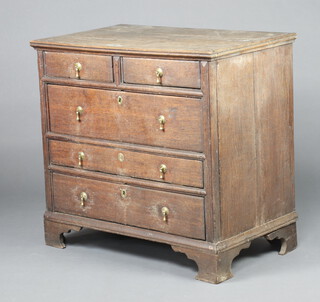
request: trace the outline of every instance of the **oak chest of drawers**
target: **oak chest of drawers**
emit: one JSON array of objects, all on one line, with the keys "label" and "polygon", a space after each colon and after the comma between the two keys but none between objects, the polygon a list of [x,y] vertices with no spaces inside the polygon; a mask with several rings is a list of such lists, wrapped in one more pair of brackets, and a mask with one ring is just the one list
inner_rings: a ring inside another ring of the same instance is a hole
[{"label": "oak chest of drawers", "polygon": [[63,233],[85,227],[170,244],[175,251],[182,252],[197,263],[199,270],[197,278],[204,281],[219,283],[231,277],[230,269],[232,260],[257,237],[265,236],[269,240],[282,239],[281,255],[296,247],[296,215],[294,201],[292,46],[296,34],[118,25],[91,31],[32,41],[31,45],[38,51],[47,209],[44,215],[46,244],[56,247],[65,247]]}]

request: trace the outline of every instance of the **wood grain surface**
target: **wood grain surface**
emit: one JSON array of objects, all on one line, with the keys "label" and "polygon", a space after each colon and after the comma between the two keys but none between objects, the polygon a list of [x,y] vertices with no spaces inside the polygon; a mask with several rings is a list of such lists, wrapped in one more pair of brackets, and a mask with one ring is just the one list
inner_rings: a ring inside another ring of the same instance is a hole
[{"label": "wood grain surface", "polygon": [[113,26],[77,33],[31,41],[31,46],[38,47],[68,48],[97,51],[109,51],[121,53],[138,53],[155,54],[165,56],[174,54],[178,56],[189,55],[196,55],[199,57],[217,57],[230,53],[238,53],[263,47],[273,46],[279,43],[287,43],[295,40],[296,34],[292,33],[263,32],[251,31],[227,30],[185,28],[181,28],[154,26],[146,26],[121,24]]},{"label": "wood grain surface", "polygon": [[292,47],[289,45],[258,52],[254,54],[255,70],[255,81],[256,117],[257,139],[259,159],[258,163],[259,191],[259,223],[261,224],[286,214],[294,210],[294,159],[293,136],[293,98],[292,75]]},{"label": "wood grain surface", "polygon": [[292,47],[287,45],[219,61],[218,66],[219,136],[220,187],[221,219],[222,228],[221,235],[223,239],[230,237],[294,211],[294,170],[293,137],[292,62]]},{"label": "wood grain surface", "polygon": [[253,79],[253,58],[252,53],[219,61],[217,69],[217,89],[219,124],[219,150],[220,172],[221,233],[222,238],[230,237],[255,226],[256,222],[257,200],[256,171],[255,125],[254,108]]}]

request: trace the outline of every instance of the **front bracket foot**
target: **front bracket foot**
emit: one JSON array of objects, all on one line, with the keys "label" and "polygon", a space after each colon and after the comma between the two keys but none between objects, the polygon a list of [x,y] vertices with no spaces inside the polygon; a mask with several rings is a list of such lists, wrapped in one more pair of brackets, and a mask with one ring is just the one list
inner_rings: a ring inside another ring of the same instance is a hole
[{"label": "front bracket foot", "polygon": [[266,235],[265,234],[265,238],[269,241],[275,240],[276,239],[280,239],[281,241],[281,247],[279,253],[280,255],[284,255],[293,250],[297,247],[297,238],[296,227],[296,223],[294,223],[289,225]]},{"label": "front bracket foot", "polygon": [[228,250],[220,252],[216,254],[213,252],[190,248],[177,246],[172,245],[173,251],[180,252],[186,254],[188,258],[196,262],[198,269],[198,273],[196,279],[207,282],[216,284],[224,281],[233,277],[231,270],[231,265],[234,258],[239,255],[241,250],[249,247],[251,242],[248,242],[232,248]]},{"label": "front bracket foot", "polygon": [[63,235],[63,233],[68,233],[72,230],[76,231],[80,231],[81,227],[52,221],[45,218],[44,221],[45,237],[45,241],[47,245],[58,248],[65,248],[65,239]]}]

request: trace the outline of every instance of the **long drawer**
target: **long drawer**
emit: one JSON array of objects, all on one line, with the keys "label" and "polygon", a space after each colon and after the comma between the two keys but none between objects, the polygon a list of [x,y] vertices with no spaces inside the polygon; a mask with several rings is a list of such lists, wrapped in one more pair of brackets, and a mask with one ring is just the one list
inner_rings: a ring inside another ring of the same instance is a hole
[{"label": "long drawer", "polygon": [[50,162],[53,164],[103,172],[140,178],[178,184],[188,186],[199,187],[203,187],[203,170],[201,161],[177,158],[120,149],[83,144],[51,140],[49,145],[50,153]]},{"label": "long drawer", "polygon": [[57,133],[119,141],[178,149],[202,152],[203,148],[202,115],[202,101],[198,99],[142,94],[117,91],[112,91],[52,85],[48,85],[48,94],[50,121],[50,130]]},{"label": "long drawer", "polygon": [[205,239],[204,216],[204,201],[202,197],[198,197],[167,192],[158,191],[125,185],[53,173],[53,182],[54,211],[109,221],[134,226],[145,228],[197,239]]}]

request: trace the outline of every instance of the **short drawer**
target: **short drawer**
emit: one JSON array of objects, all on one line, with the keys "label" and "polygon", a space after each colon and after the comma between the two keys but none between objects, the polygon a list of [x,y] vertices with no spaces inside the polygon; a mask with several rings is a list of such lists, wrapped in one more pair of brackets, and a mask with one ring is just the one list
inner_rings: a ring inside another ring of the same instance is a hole
[{"label": "short drawer", "polygon": [[57,133],[119,141],[194,151],[202,151],[203,147],[202,128],[203,123],[202,114],[202,100],[189,98],[142,94],[116,91],[111,91],[52,85],[48,85],[48,93],[50,121],[50,130]]},{"label": "short drawer", "polygon": [[100,82],[113,82],[112,56],[96,55],[92,55],[76,53],[69,53],[49,52],[45,52],[45,74],[50,77],[55,77],[68,78],[82,80],[86,80]]},{"label": "short drawer", "polygon": [[125,83],[151,85],[170,86],[192,88],[200,88],[200,69],[199,62],[195,61],[186,61],[170,60],[154,59],[128,58],[124,57],[123,60],[123,79]]},{"label": "short drawer", "polygon": [[177,158],[126,150],[75,143],[51,140],[49,145],[50,153],[50,160],[52,164],[78,168],[83,169],[104,172],[114,174],[158,181],[202,188],[203,186],[203,170],[201,161]]},{"label": "short drawer", "polygon": [[205,239],[204,220],[204,201],[202,197],[198,197],[154,190],[113,183],[57,174],[53,174],[53,185],[54,211],[109,221],[134,226],[140,227],[197,239]]}]

